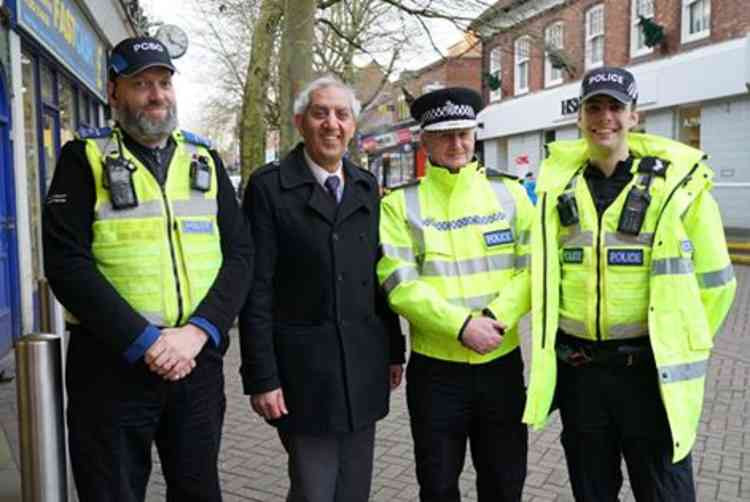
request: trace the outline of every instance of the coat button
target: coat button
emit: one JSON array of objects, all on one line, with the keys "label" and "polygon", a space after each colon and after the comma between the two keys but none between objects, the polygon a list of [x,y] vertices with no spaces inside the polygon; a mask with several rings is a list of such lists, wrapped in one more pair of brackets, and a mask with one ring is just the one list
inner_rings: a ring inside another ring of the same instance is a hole
[{"label": "coat button", "polygon": [[343,274],[338,274],[337,279],[339,282],[343,281],[344,277]]},{"label": "coat button", "polygon": [[335,241],[339,240],[339,234],[337,233],[333,233],[332,236],[333,240]]}]

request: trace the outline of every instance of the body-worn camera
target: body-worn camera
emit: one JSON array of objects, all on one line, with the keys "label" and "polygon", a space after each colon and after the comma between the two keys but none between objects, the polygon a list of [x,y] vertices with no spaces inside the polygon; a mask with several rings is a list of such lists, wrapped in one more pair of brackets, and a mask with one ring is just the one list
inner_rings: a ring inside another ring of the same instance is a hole
[{"label": "body-worn camera", "polygon": [[634,235],[638,235],[645,219],[645,216],[651,200],[651,197],[646,189],[640,188],[633,186],[628,194],[618,223],[618,232]]},{"label": "body-worn camera", "polygon": [[209,191],[211,186],[211,171],[208,160],[205,156],[194,156],[190,166],[191,188],[203,192]]},{"label": "body-worn camera", "polygon": [[105,181],[110,193],[110,199],[114,209],[126,209],[135,207],[139,204],[133,183],[132,174],[135,168],[130,162],[121,156],[115,157],[111,156],[106,159],[105,164]]},{"label": "body-worn camera", "polygon": [[570,226],[579,223],[579,215],[575,196],[569,192],[565,192],[558,197],[557,209],[558,211],[560,221],[563,226]]}]

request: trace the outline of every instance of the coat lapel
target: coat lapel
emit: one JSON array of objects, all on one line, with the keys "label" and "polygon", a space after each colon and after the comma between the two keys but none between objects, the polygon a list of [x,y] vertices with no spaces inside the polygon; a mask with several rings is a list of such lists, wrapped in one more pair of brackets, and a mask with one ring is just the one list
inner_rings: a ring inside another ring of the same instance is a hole
[{"label": "coat lapel", "polygon": [[335,224],[336,218],[337,208],[335,203],[319,184],[315,178],[306,162],[303,151],[304,146],[303,143],[299,143],[290,154],[287,161],[282,165],[281,174],[281,186],[285,189],[295,189],[305,184],[310,191],[310,195],[307,204],[309,208],[318,214],[331,225]]},{"label": "coat lapel", "polygon": [[361,173],[357,167],[350,165],[345,159],[344,164],[344,171],[346,179],[343,196],[337,212],[336,219],[337,223],[343,221],[361,208],[369,212],[371,209],[367,197],[370,191],[374,189],[371,182]]}]

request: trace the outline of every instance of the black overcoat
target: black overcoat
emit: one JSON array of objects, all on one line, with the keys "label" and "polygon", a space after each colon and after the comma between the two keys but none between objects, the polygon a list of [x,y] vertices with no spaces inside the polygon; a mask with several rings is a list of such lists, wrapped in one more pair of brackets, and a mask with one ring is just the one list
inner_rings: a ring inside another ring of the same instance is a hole
[{"label": "black overcoat", "polygon": [[299,144],[285,159],[258,169],[251,177],[245,193],[243,208],[251,222],[255,244],[256,262],[253,286],[240,316],[240,335],[242,354],[241,372],[245,394],[255,394],[282,387],[289,415],[271,423],[286,432],[308,434],[348,432],[370,425],[387,414],[389,398],[388,365],[404,361],[404,341],[396,316],[389,310],[376,278],[375,268],[379,253],[379,193],[375,177],[344,159],[344,191],[340,205],[317,182],[304,158],[303,145]]}]

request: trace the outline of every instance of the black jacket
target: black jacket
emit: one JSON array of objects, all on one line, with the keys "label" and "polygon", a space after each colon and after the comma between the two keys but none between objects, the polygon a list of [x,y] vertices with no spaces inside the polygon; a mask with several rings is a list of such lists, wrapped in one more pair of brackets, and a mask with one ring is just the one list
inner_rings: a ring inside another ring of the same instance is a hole
[{"label": "black jacket", "polygon": [[[123,353],[144,330],[149,323],[125,301],[97,269],[91,249],[93,234],[95,195],[94,178],[85,153],[85,142],[80,139],[66,143],[61,152],[43,211],[44,266],[47,278],[56,297],[81,323],[80,327],[71,327],[71,334],[87,334],[119,354]],[[236,201],[234,190],[218,155],[211,151],[216,167],[218,182],[217,200],[218,208],[217,220],[220,234],[223,262],[213,286],[192,315],[204,318],[213,324],[223,336],[223,352],[229,342],[226,334],[243,302],[251,280],[253,249],[249,226]]]},{"label": "black jacket", "polygon": [[345,187],[340,206],[321,187],[307,166],[301,143],[282,162],[266,165],[254,173],[246,190],[243,208],[250,220],[255,241],[256,271],[252,290],[240,315],[241,371],[245,393],[252,395],[282,387],[289,414],[273,423],[288,432],[315,434],[353,431],[373,423],[388,413],[389,387],[388,365],[404,362],[404,338],[401,334],[397,316],[390,311],[376,279],[375,267],[379,254],[379,195],[375,178],[368,172],[344,160]]}]

